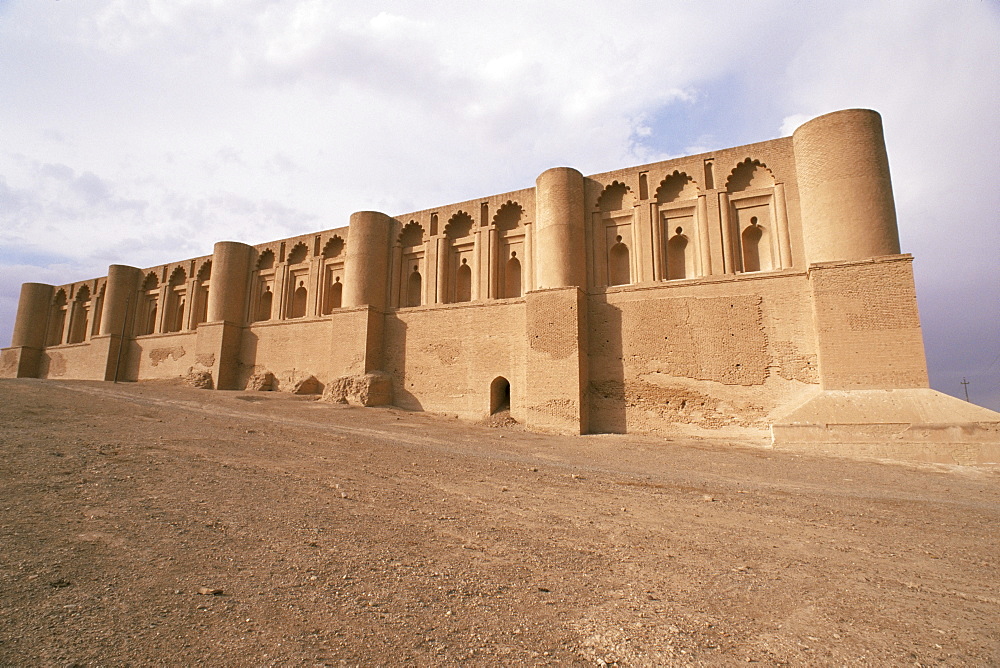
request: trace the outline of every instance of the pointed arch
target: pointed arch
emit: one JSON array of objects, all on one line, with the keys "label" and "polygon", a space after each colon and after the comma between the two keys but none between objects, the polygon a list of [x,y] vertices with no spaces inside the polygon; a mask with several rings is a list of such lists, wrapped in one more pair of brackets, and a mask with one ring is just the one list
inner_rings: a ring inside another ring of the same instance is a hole
[{"label": "pointed arch", "polygon": [[727,192],[732,193],[761,188],[769,188],[775,186],[775,179],[769,168],[760,160],[748,158],[736,165],[727,178],[726,187]]}]

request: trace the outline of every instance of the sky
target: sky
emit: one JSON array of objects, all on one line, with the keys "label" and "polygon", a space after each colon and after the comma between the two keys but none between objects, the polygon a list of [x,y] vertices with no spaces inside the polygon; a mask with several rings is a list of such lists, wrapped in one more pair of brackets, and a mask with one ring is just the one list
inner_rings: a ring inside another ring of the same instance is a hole
[{"label": "sky", "polygon": [[375,210],[396,214],[527,187],[548,167],[569,165],[587,174],[785,136],[812,117],[841,108],[870,107],[883,115],[903,253],[912,253],[931,387],[1000,411],[1000,133],[1000,4],[999,0],[791,1],[519,2],[341,2],[326,0],[0,0],[0,346],[9,345],[21,282],[63,283],[106,275],[109,263],[146,267],[211,253],[215,240],[260,242],[346,225],[352,211]]}]

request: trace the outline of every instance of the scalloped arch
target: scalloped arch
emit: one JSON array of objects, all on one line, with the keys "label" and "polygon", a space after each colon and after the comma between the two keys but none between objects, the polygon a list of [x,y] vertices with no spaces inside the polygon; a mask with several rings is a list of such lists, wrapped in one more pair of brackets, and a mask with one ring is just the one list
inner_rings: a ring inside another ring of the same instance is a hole
[{"label": "scalloped arch", "polygon": [[445,227],[444,231],[447,236],[452,239],[465,237],[470,235],[474,222],[471,215],[460,210],[452,215]]},{"label": "scalloped arch", "polygon": [[634,207],[636,202],[634,195],[629,187],[625,183],[615,180],[605,187],[598,198],[597,204],[597,208],[602,211],[612,211],[621,210]]},{"label": "scalloped arch", "polygon": [[187,275],[183,267],[177,266],[171,273],[168,282],[169,285],[174,286],[179,285],[186,281]]},{"label": "scalloped arch", "polygon": [[202,281],[209,280],[211,276],[212,262],[211,260],[205,260],[201,265],[196,275],[197,281]]},{"label": "scalloped arch", "polygon": [[512,230],[522,226],[521,222],[524,212],[523,208],[519,203],[509,200],[499,207],[493,219],[493,223],[498,229],[505,230]]},{"label": "scalloped arch", "polygon": [[159,285],[159,281],[155,273],[156,272],[148,272],[146,276],[142,285],[142,290],[145,291],[156,289]]},{"label": "scalloped arch", "polygon": [[275,259],[275,254],[273,250],[269,248],[267,248],[260,252],[256,266],[257,270],[266,269],[270,269],[274,267]]},{"label": "scalloped arch", "polygon": [[91,293],[90,289],[88,285],[84,284],[79,287],[76,293],[75,298],[76,301],[86,301],[90,299]]},{"label": "scalloped arch", "polygon": [[325,244],[321,252],[323,258],[328,259],[339,256],[343,252],[345,245],[343,238],[338,235],[333,235]]},{"label": "scalloped arch", "polygon": [[766,164],[759,160],[748,157],[736,165],[727,177],[726,186],[727,192],[740,192],[748,189],[772,187],[776,184],[773,174]]},{"label": "scalloped arch", "polygon": [[415,247],[423,244],[424,240],[424,229],[416,220],[410,220],[401,230],[397,238],[397,244],[404,247]]},{"label": "scalloped arch", "polygon": [[696,180],[685,172],[675,170],[674,172],[666,176],[660,183],[655,193],[655,198],[658,203],[666,203],[678,200],[696,199],[700,193],[700,189]]},{"label": "scalloped arch", "polygon": [[287,264],[298,264],[306,261],[309,255],[309,248],[304,242],[297,242],[292,248],[287,257],[288,257]]}]

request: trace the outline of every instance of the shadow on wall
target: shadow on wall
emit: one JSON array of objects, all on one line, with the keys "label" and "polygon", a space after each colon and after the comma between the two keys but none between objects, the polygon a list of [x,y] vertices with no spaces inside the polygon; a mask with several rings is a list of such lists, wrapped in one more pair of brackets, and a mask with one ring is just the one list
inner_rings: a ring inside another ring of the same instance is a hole
[{"label": "shadow on wall", "polygon": [[256,371],[256,366],[252,361],[258,359],[259,336],[249,327],[243,330],[242,337],[238,368],[238,386],[246,389],[251,377]]},{"label": "shadow on wall", "polygon": [[386,314],[384,330],[385,346],[383,370],[391,376],[393,387],[393,397],[392,402],[394,406],[408,410],[423,411],[423,406],[414,394],[409,391],[407,386],[406,347],[408,339],[407,334],[407,324],[395,314]]},{"label": "shadow on wall", "polygon": [[622,332],[622,311],[614,305],[606,304],[593,304],[588,316],[591,320],[589,343],[589,360],[590,380],[587,394],[590,405],[588,433],[626,433],[627,429]]}]

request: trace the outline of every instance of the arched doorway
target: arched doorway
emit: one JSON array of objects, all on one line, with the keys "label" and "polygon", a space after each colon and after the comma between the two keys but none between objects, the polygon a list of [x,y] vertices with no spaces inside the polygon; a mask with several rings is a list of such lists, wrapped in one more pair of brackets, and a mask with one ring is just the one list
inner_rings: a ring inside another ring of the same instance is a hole
[{"label": "arched doorway", "polygon": [[511,390],[509,381],[505,378],[501,376],[493,380],[490,387],[490,414],[492,415],[502,411],[509,411],[511,403]]}]

